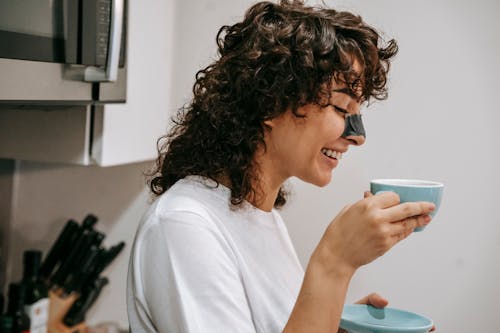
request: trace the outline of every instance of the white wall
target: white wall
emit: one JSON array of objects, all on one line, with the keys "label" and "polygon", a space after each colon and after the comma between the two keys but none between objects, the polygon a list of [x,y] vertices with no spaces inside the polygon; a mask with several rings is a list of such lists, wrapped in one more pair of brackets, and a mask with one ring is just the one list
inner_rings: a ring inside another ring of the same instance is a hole
[{"label": "white wall", "polygon": [[500,202],[497,192],[500,185],[500,156],[499,152],[500,134],[497,127],[500,122],[500,108],[496,99],[500,86],[500,23],[497,16],[500,11],[500,4],[495,1],[359,1],[329,1],[345,8],[353,8],[368,21],[399,41],[400,52],[392,68],[389,100],[375,105],[364,113],[368,136],[366,145],[350,151],[334,174],[334,181],[323,190],[295,181],[295,201],[284,212],[301,259],[304,264],[329,221],[344,205],[361,197],[370,179],[388,177],[418,178],[442,181],[446,186],[441,210],[425,232],[413,235],[384,257],[361,269],[353,280],[348,297],[348,301],[353,301],[372,291],[378,291],[390,299],[391,305],[426,314],[434,319],[440,332],[497,332],[497,303],[500,296],[500,229],[497,208]]},{"label": "white wall", "polygon": [[[500,203],[496,190],[500,185],[500,157],[496,146],[500,141],[500,135],[496,128],[500,121],[499,108],[495,98],[500,85],[500,23],[496,17],[500,10],[500,4],[494,1],[426,1],[352,0],[326,3],[354,9],[370,22],[398,40],[400,52],[391,72],[390,100],[375,105],[364,114],[369,138],[365,146],[349,151],[334,174],[334,182],[322,189],[293,180],[294,195],[283,212],[300,258],[304,265],[328,223],[344,205],[360,198],[370,179],[382,177],[409,177],[443,181],[446,186],[442,207],[434,222],[423,233],[415,234],[384,257],[361,269],[352,282],[347,301],[352,301],[372,291],[378,291],[389,298],[392,306],[420,312],[434,318],[440,332],[492,332],[496,323],[496,303],[500,296],[500,290],[496,285],[500,278],[500,230],[496,208]],[[141,173],[149,164],[136,164],[113,168],[79,167],[21,163],[16,176],[16,199],[12,219],[17,250],[10,254],[19,256],[21,245],[47,247],[53,234],[67,218],[82,218],[85,213],[93,212],[102,218],[101,228],[108,234],[107,246],[124,239],[130,245],[139,217],[147,206],[148,196],[144,190]],[[195,72],[215,55],[215,35],[221,25],[235,22],[252,0],[176,0],[174,59],[172,105],[180,106],[189,96]],[[112,319],[127,327],[124,297],[127,255],[127,250],[107,272],[112,282],[90,315],[90,324]]]}]

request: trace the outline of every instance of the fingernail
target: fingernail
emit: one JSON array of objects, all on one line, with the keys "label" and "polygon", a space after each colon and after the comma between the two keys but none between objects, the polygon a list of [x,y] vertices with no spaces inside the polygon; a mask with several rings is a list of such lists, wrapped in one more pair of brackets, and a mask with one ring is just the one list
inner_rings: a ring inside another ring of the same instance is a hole
[{"label": "fingernail", "polygon": [[431,220],[432,219],[431,216],[427,215],[425,217],[424,215],[424,220],[427,225]]},{"label": "fingernail", "polygon": [[431,204],[430,211],[434,211],[436,207],[435,204]]}]

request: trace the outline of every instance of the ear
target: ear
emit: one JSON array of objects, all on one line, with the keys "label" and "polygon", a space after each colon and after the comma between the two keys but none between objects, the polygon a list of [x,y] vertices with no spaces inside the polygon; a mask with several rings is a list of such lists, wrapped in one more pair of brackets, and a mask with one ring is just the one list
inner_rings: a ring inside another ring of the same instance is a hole
[{"label": "ear", "polygon": [[273,128],[275,126],[275,122],[274,120],[275,118],[271,119],[269,119],[264,121],[263,123],[265,126],[265,127],[269,128]]}]

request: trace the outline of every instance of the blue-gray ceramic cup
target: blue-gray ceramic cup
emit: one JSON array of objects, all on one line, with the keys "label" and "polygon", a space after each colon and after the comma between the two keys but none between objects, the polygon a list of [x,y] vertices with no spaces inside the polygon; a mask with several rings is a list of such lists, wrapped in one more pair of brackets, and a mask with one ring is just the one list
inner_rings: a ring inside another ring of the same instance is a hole
[{"label": "blue-gray ceramic cup", "polygon": [[[390,191],[397,193],[399,195],[401,203],[423,201],[435,203],[436,209],[430,214],[433,218],[439,209],[442,197],[444,185],[439,182],[423,180],[401,179],[375,179],[370,182],[370,191],[374,194]],[[421,231],[426,227],[419,227],[414,229],[414,231]]]}]

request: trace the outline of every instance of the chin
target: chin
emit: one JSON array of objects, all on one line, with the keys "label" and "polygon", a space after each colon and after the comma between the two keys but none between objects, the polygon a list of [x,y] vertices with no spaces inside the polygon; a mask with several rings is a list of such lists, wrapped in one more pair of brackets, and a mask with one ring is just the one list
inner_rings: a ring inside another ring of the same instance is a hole
[{"label": "chin", "polygon": [[301,179],[304,181],[311,184],[315,185],[319,187],[324,187],[328,185],[331,182],[332,178],[332,174],[331,172],[327,174],[329,175],[318,175],[309,179]]},{"label": "chin", "polygon": [[322,187],[324,187],[328,185],[328,183],[329,185],[332,179],[331,175],[327,180],[322,182],[318,184],[317,185],[317,186]]}]

